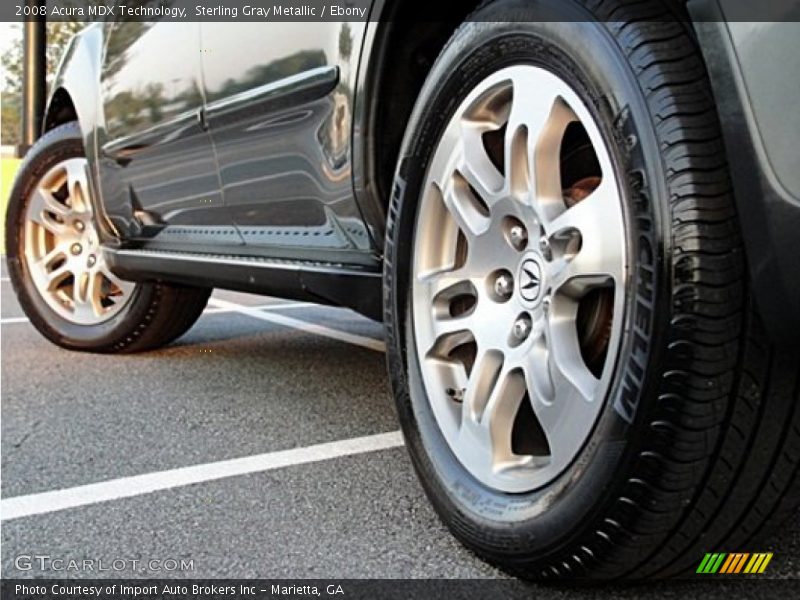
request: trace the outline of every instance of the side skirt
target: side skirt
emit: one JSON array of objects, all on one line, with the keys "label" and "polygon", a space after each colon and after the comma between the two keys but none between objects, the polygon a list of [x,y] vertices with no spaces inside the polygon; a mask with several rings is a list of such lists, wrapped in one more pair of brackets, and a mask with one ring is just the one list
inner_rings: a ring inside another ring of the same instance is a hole
[{"label": "side skirt", "polygon": [[187,285],[212,287],[274,296],[350,308],[376,321],[382,321],[381,294],[381,272],[360,267],[335,263],[289,260],[184,252],[104,248],[105,255],[112,272],[123,279],[135,281],[163,280]]}]

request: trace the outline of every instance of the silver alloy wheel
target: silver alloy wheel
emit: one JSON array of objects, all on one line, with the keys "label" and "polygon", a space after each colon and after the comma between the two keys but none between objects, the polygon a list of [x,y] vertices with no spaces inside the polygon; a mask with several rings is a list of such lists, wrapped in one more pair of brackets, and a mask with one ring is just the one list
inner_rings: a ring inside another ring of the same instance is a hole
[{"label": "silver alloy wheel", "polygon": [[[482,81],[457,109],[441,137],[428,169],[421,197],[413,253],[412,296],[415,344],[423,381],[438,427],[460,463],[483,484],[502,492],[524,492],[546,485],[569,465],[588,438],[603,405],[618,352],[623,318],[627,247],[620,193],[608,151],[593,117],[573,89],[562,79],[543,68],[523,65],[504,68]],[[581,154],[594,170],[589,177],[565,184],[565,143],[577,137],[584,140]]]},{"label": "silver alloy wheel", "polygon": [[95,325],[111,318],[122,309],[131,296],[135,284],[121,280],[108,269],[94,223],[87,173],[87,161],[83,158],[73,158],[63,161],[51,169],[40,179],[27,203],[24,227],[24,257],[34,286],[46,303],[60,316],[72,323],[83,325]]}]

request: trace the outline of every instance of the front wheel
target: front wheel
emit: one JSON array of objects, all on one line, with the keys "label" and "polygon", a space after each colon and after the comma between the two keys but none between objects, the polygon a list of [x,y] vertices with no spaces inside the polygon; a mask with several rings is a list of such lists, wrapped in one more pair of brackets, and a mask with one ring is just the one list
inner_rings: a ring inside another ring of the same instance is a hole
[{"label": "front wheel", "polygon": [[[490,561],[530,577],[634,577],[675,575],[698,566],[705,552],[759,550],[749,545],[770,517],[794,507],[800,445],[796,358],[784,354],[764,365],[771,352],[747,300],[744,259],[713,100],[701,58],[684,26],[661,12],[662,3],[637,3],[633,14],[621,2],[608,3],[614,24],[575,1],[530,3],[501,0],[484,6],[457,31],[434,65],[412,115],[401,152],[392,201],[386,252],[385,299],[390,371],[399,415],[413,463],[436,510],[457,537]],[[755,442],[769,447],[750,453]]]}]

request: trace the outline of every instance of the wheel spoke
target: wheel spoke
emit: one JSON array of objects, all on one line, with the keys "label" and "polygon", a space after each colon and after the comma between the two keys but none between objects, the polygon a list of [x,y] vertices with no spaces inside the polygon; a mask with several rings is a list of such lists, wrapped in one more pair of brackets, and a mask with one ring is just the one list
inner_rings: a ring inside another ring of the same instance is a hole
[{"label": "wheel spoke", "polygon": [[563,195],[561,181],[560,159],[561,141],[569,124],[577,120],[573,110],[560,98],[555,98],[547,118],[543,125],[540,133],[534,142],[534,186],[536,193],[536,205],[540,220],[545,221],[552,218],[563,209]]},{"label": "wheel spoke", "polygon": [[532,456],[520,456],[515,454],[512,448],[512,433],[515,421],[526,392],[525,379],[520,369],[503,372],[489,400],[482,416],[481,429],[488,434],[495,471],[504,471],[519,467],[531,466],[534,462]]},{"label": "wheel spoke", "polygon": [[589,370],[582,357],[575,323],[577,316],[577,302],[565,297],[555,299],[545,322],[545,341],[547,348],[548,366],[554,389],[554,397],[576,399],[588,402],[593,401],[599,382]]},{"label": "wheel spoke", "polygon": [[506,130],[504,151],[506,171],[507,189],[518,194],[532,191],[535,187],[534,178],[536,174],[535,160],[539,159],[544,149],[551,150],[550,136],[545,135],[553,126],[551,114],[558,97],[554,90],[525,76],[518,76],[513,79],[513,97]]},{"label": "wheel spoke", "polygon": [[46,289],[51,292],[56,290],[59,286],[68,276],[73,275],[72,269],[68,261],[62,265],[55,269],[44,274],[46,285]]},{"label": "wheel spoke", "polygon": [[427,292],[434,301],[440,296],[446,292],[460,285],[466,284],[470,281],[471,273],[466,269],[461,268],[453,270],[443,270],[438,272],[430,273],[418,277],[419,284],[424,285]]},{"label": "wheel spoke", "polygon": [[525,203],[530,203],[533,189],[533,142],[541,128],[541,123],[545,117],[530,109],[528,102],[537,102],[541,99],[532,88],[531,82],[527,78],[520,77],[513,79],[513,91],[511,108],[505,134],[504,145],[506,191]]},{"label": "wheel spoke", "polygon": [[473,455],[475,459],[485,464],[492,471],[503,471],[516,467],[529,466],[533,460],[533,456],[518,456],[512,451],[511,434],[516,416],[526,391],[524,378],[521,371],[504,368],[501,354],[487,352],[476,364],[476,368],[470,378],[464,399],[461,426],[459,433],[459,444],[465,452]]},{"label": "wheel spoke", "polygon": [[464,421],[470,421],[474,423],[480,423],[484,411],[492,395],[497,393],[499,380],[503,365],[503,354],[494,350],[487,351],[479,350],[468,383],[463,405],[464,411]]},{"label": "wheel spoke", "polygon": [[416,237],[426,240],[424,252],[418,265],[417,277],[420,282],[424,282],[427,277],[456,269],[462,261],[468,254],[469,249],[466,243],[466,237],[461,235],[461,229],[455,219],[451,218],[449,209],[445,204],[440,188],[438,184],[431,184],[423,195],[422,202],[428,209],[429,213],[428,218],[418,224]]},{"label": "wheel spoke", "polygon": [[35,189],[32,200],[32,205],[39,211],[49,211],[61,217],[68,217],[72,211],[69,207],[57,200],[50,190],[40,186]]},{"label": "wheel spoke", "polygon": [[52,193],[47,189],[39,185],[32,193],[28,210],[28,218],[35,223],[39,224],[51,233],[57,236],[62,235],[67,229],[67,225],[56,220],[50,215],[51,213],[63,219],[67,219],[71,213],[70,208],[56,200]]},{"label": "wheel spoke", "polygon": [[460,337],[458,341],[464,340],[472,338],[472,329],[476,320],[470,315],[455,317],[442,317],[434,318],[433,323],[433,336],[434,342],[440,343],[445,338],[461,333],[467,334]]},{"label": "wheel spoke", "polygon": [[106,279],[118,289],[121,293],[126,294],[134,286],[133,282],[124,281],[110,271],[105,261],[102,261],[98,268],[99,273],[101,277]]},{"label": "wheel spoke", "polygon": [[47,270],[51,264],[58,258],[62,258],[66,260],[68,255],[68,245],[64,243],[59,243],[44,255],[36,259],[35,260],[36,265]]},{"label": "wheel spoke", "polygon": [[103,309],[100,300],[100,292],[99,277],[97,273],[84,272],[80,274],[80,285],[76,284],[74,294],[74,311],[76,315],[82,318],[87,319],[95,318],[103,313]]},{"label": "wheel spoke", "polygon": [[555,390],[549,366],[550,359],[549,351],[542,337],[532,347],[530,352],[526,358],[524,366],[524,371],[531,397],[548,404],[553,402],[555,394]]},{"label": "wheel spoke", "polygon": [[456,173],[442,191],[444,205],[468,241],[473,241],[478,236],[487,230],[490,225],[490,220],[482,209],[480,201],[470,189],[465,179]]},{"label": "wheel spoke", "polygon": [[556,215],[563,207],[560,174],[560,154],[561,140],[568,125],[578,119],[561,96],[557,80],[553,77],[541,79],[526,74],[513,78],[514,93],[506,133],[505,146],[506,184],[508,192],[521,200],[532,202],[539,220],[547,220]]},{"label": "wheel spoke", "polygon": [[462,124],[461,135],[461,159],[457,166],[457,170],[463,177],[466,183],[473,188],[490,210],[504,186],[504,178],[487,153],[482,138],[483,134],[492,131],[495,127],[472,121],[467,121]]},{"label": "wheel spoke", "polygon": [[529,140],[529,131],[526,125],[520,123],[513,127],[510,122],[505,135],[504,147],[506,188],[508,194],[526,205],[533,205],[533,190],[534,186],[532,178],[533,166],[532,153]]},{"label": "wheel spoke", "polygon": [[540,398],[529,394],[529,399],[535,416],[547,441],[549,452],[548,461],[552,463],[558,463],[575,454],[585,438],[587,428],[590,427],[596,415],[595,408],[591,403],[568,401],[562,398],[550,403],[545,403]]},{"label": "wheel spoke", "polygon": [[102,314],[104,310],[101,300],[102,296],[102,284],[103,278],[101,274],[97,272],[90,272],[86,293],[86,300],[89,305],[92,308],[94,315],[98,316]]},{"label": "wheel spoke", "polygon": [[428,321],[430,328],[424,336],[421,331],[417,343],[426,346],[426,353],[430,352],[431,356],[444,357],[459,344],[471,341],[473,336],[472,329],[476,323],[474,316],[474,307],[460,313],[453,310],[453,303],[472,295],[472,285],[464,268],[451,271],[440,271],[416,277],[417,294],[424,293],[425,297],[430,298]]},{"label": "wheel spoke", "polygon": [[69,195],[73,211],[77,213],[85,212],[89,210],[88,199],[88,181],[84,163],[80,161],[71,161],[66,164],[67,179]]},{"label": "wheel spoke", "polygon": [[473,298],[476,305],[478,298],[471,283],[467,270],[462,268],[457,270],[437,272],[418,278],[419,284],[425,287],[427,297],[431,298],[431,308],[433,316],[433,335],[435,340],[456,332],[470,329],[473,325],[472,315],[475,307],[459,312],[454,312],[453,302],[463,299]]},{"label": "wheel spoke", "polygon": [[615,186],[604,182],[585,199],[565,211],[550,223],[549,230],[553,246],[560,236],[578,235],[580,242],[580,248],[577,253],[564,255],[558,259],[554,267],[555,275],[552,282],[553,289],[557,289],[569,284],[567,291],[576,291],[582,293],[586,288],[606,283],[611,279],[615,285],[620,285],[623,279],[624,249],[624,233],[622,220],[619,214],[619,201]]},{"label": "wheel spoke", "polygon": [[[568,456],[574,455],[585,437],[586,432],[596,416],[596,404],[602,400],[595,396],[599,383],[585,367],[579,356],[575,357],[571,350],[564,351],[562,341],[556,341],[550,344],[546,351],[529,354],[525,364],[525,371],[528,384],[528,394],[534,414],[547,440],[550,451],[549,460],[559,462]],[[546,380],[545,389],[542,388],[541,380]],[[558,339],[560,332],[553,337]]]}]

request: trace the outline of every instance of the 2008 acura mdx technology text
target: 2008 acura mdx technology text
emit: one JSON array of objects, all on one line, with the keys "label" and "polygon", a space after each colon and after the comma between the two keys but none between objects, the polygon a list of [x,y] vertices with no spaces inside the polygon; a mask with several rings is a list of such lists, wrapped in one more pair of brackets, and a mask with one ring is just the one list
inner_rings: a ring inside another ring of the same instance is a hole
[{"label": "2008 acura mdx technology text", "polygon": [[529,577],[650,577],[693,572],[706,551],[756,551],[754,537],[797,505],[800,426],[798,339],[800,335],[800,109],[800,28],[797,23],[747,23],[725,20],[730,0],[501,0],[461,3],[451,16],[464,23],[418,22],[408,1],[375,0],[366,22],[104,22],[87,27],[72,41],[54,82],[42,137],[28,153],[12,192],[5,235],[10,276],[25,313],[42,334],[65,349],[109,353],[137,352],[162,347],[191,328],[215,287],[345,306],[385,323],[392,389],[409,453],[429,499],[455,536],[482,557]]}]

